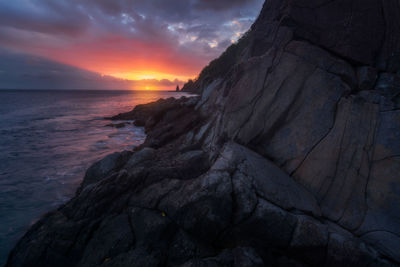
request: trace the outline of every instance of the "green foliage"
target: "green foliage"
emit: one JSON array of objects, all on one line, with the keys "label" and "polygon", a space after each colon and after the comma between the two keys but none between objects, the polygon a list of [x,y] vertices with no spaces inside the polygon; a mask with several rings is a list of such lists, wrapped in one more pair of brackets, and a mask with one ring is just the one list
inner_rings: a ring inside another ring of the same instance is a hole
[{"label": "green foliage", "polygon": [[237,43],[232,44],[220,57],[210,62],[208,66],[203,69],[200,74],[198,80],[215,79],[223,76],[227,74],[234,65],[238,62],[241,55],[243,51],[248,45],[250,40],[249,36],[249,32],[246,32],[240,39]]}]

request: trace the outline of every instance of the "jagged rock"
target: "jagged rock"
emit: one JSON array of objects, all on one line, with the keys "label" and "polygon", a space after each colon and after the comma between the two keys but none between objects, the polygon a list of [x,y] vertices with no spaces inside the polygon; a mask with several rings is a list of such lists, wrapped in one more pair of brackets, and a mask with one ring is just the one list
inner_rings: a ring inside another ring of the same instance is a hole
[{"label": "jagged rock", "polygon": [[121,153],[117,152],[109,155],[94,164],[87,170],[84,178],[78,190],[78,193],[86,187],[99,181],[109,176],[114,172],[120,169],[129,159],[133,152],[125,151]]},{"label": "jagged rock", "polygon": [[374,89],[375,84],[378,76],[377,70],[374,68],[368,66],[364,66],[357,69],[358,85],[358,89],[361,90],[369,90]]},{"label": "jagged rock", "polygon": [[153,158],[156,152],[155,149],[154,149],[146,147],[139,151],[138,151],[131,156],[124,167],[124,168],[128,170],[132,170],[138,166],[138,164],[139,164],[145,161],[150,160]]},{"label": "jagged rock", "polygon": [[123,128],[130,124],[131,123],[125,122],[121,122],[123,123],[111,124],[106,125],[106,127],[113,127],[119,129],[119,128]]},{"label": "jagged rock", "polygon": [[360,0],[271,0],[266,2],[259,17],[249,32],[218,59],[212,62],[189,87],[194,88],[201,97],[163,100],[137,107],[129,113],[117,115],[115,119],[135,120],[137,125],[145,126],[148,136],[144,145],[122,159],[115,155],[92,167],[75,197],[56,211],[49,213],[31,228],[10,254],[7,266],[188,266],[397,266],[400,262],[400,125],[398,73],[400,69],[400,40],[399,21],[400,7],[396,1]]},{"label": "jagged rock", "polygon": [[227,266],[240,267],[259,267],[264,265],[262,260],[253,249],[249,248],[237,248],[233,249],[229,249],[225,250],[218,255],[217,256],[203,259],[195,259],[187,262],[179,267],[217,267],[224,266],[229,267]]},{"label": "jagged rock", "polygon": [[328,226],[321,223],[309,217],[305,216],[299,216],[298,219],[297,224],[293,233],[293,236],[289,247],[292,253],[300,255],[305,258],[305,261],[310,264],[316,266],[322,266],[325,262],[326,256],[326,248],[328,244],[329,237]]},{"label": "jagged rock", "polygon": [[153,103],[148,104],[144,105],[139,105],[135,107],[132,111],[126,113],[122,113],[107,119],[116,120],[134,120],[134,124],[137,126],[146,126],[147,130],[151,129],[163,118],[166,113],[170,113],[170,111],[178,109],[183,106],[189,108],[196,104],[196,97],[194,97],[189,100],[185,97],[183,97],[177,101],[173,97],[166,99],[161,99]]},{"label": "jagged rock", "polygon": [[[386,73],[381,73],[377,82],[376,87],[375,89],[385,96],[386,97],[392,100],[396,99],[399,95],[400,89],[400,75],[398,74]],[[398,105],[398,102],[394,103]]]},{"label": "jagged rock", "polygon": [[[99,226],[88,241],[80,263],[81,266],[95,266],[117,256],[122,252],[127,251],[132,247],[136,237],[134,237],[130,229],[130,224],[128,214],[120,214],[122,215],[111,216],[101,222]],[[99,249],[98,243],[104,244]]]},{"label": "jagged rock", "polygon": [[192,129],[197,129],[203,120],[201,114],[192,112],[199,98],[195,97],[189,98],[183,97],[178,100],[173,98],[165,99],[161,99],[153,103],[146,105],[138,105],[130,112],[120,114],[111,118],[113,120],[134,120],[134,124],[137,126],[144,126],[148,137],[145,142],[144,146],[158,148],[173,140]]}]

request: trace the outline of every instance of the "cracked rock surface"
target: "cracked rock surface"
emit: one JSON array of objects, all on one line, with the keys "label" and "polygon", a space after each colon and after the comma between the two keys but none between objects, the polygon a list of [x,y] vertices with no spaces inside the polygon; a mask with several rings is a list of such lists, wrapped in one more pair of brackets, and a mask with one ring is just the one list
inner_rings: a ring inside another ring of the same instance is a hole
[{"label": "cracked rock surface", "polygon": [[[75,197],[63,206],[40,219],[19,242],[10,255],[7,266],[338,266],[400,266],[400,19],[400,2],[396,0],[268,0],[259,17],[248,33],[232,48],[203,71],[193,87],[199,93],[199,97],[162,100],[137,107],[131,112],[118,115],[115,119],[134,119],[136,125],[144,126],[148,135],[146,142],[137,150],[110,155],[90,168]],[[234,57],[234,64],[217,73],[208,71],[215,64],[224,65],[224,59]]]}]

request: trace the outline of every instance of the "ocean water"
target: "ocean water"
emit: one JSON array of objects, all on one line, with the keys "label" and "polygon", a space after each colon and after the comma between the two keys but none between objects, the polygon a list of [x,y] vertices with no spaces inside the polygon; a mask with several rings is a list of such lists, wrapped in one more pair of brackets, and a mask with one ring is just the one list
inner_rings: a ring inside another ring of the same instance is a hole
[{"label": "ocean water", "polygon": [[103,118],[129,111],[136,105],[151,102],[160,98],[179,97],[187,94],[182,93],[155,91],[15,91],[0,91],[0,266],[4,265],[9,252],[19,239],[26,231],[41,215],[65,202],[73,196],[82,179],[87,168],[93,163],[110,153],[130,149],[142,143],[145,137],[144,129],[131,125],[119,129],[105,126],[111,122]]}]

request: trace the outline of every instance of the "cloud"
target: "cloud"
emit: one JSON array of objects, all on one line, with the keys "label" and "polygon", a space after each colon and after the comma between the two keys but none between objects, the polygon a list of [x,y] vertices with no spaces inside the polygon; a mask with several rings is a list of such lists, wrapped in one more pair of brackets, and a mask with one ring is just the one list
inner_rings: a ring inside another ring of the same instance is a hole
[{"label": "cloud", "polygon": [[159,81],[155,79],[131,80],[119,79],[111,76],[103,75],[52,61],[36,56],[17,53],[4,49],[0,49],[0,89],[77,89],[118,90],[126,90],[159,89],[167,89],[172,90],[178,85],[182,86],[184,82],[176,79],[172,81],[165,79]]},{"label": "cloud", "polygon": [[134,73],[151,71],[183,79],[194,76],[212,59],[216,57],[250,27],[261,8],[263,0],[168,0],[56,0],[15,0],[11,1],[0,1],[0,47],[5,47],[16,51],[40,56],[52,60],[103,74],[134,78]]},{"label": "cloud", "polygon": [[[63,10],[59,7],[59,12],[55,12],[55,8],[54,4],[47,6],[35,6],[29,0],[27,5],[22,8],[21,7],[25,1],[15,0],[17,1],[0,2],[0,26],[35,32],[40,33],[52,34],[56,35],[63,34],[73,37],[82,33],[89,23],[87,16],[77,9],[68,8],[65,5]],[[51,13],[49,9],[52,6]]]},{"label": "cloud", "polygon": [[245,6],[252,2],[254,3],[256,1],[240,0],[221,0],[217,1],[213,0],[198,0],[195,6],[198,8],[203,9],[209,9],[218,11],[225,10],[230,10],[234,8],[238,8],[247,7]]}]

